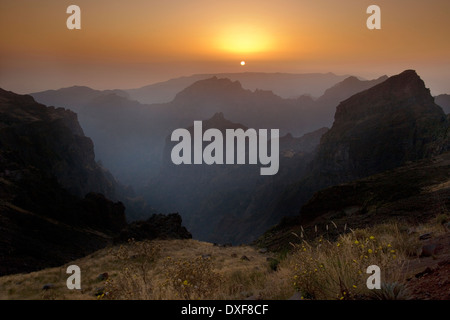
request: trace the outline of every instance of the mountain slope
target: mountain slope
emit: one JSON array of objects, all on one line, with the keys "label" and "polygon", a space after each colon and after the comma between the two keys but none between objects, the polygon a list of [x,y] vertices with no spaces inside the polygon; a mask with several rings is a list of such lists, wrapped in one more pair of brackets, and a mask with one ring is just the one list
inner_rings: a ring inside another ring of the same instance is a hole
[{"label": "mountain slope", "polygon": [[291,185],[287,186],[281,194],[273,211],[283,213],[279,217],[298,214],[300,207],[308,201],[315,192],[327,187],[365,177],[401,166],[407,162],[431,157],[449,150],[449,122],[440,107],[436,105],[430,93],[418,75],[413,70],[408,70],[398,75],[391,77],[383,83],[355,95],[338,105],[333,127],[323,135],[315,158],[311,163],[307,174]]},{"label": "mountain slope", "polygon": [[94,161],[93,145],[91,140],[84,135],[73,112],[59,108],[57,109],[38,104],[29,96],[18,95],[0,89],[0,259],[0,274],[30,271],[61,264],[75,257],[80,257],[105,246],[114,234],[118,232],[126,225],[124,207],[120,202],[114,203],[107,199],[103,195],[115,196],[115,184],[111,176]]},{"label": "mountain slope", "polygon": [[[125,215],[125,207],[122,202],[113,202],[104,195],[115,198],[117,186],[113,177],[104,169],[96,163],[92,141],[85,136],[77,120],[77,116],[71,111],[60,108],[49,107],[39,104],[30,96],[17,94],[0,89],[0,275],[21,272],[28,272],[51,266],[56,266],[86,255],[116,241],[125,241],[130,237],[139,235],[140,239],[169,238],[189,238],[190,234],[181,225],[181,218],[177,213],[166,217],[159,215],[138,223],[127,225]],[[147,211],[147,216],[153,212]]]},{"label": "mountain slope", "polygon": [[444,141],[449,125],[445,115],[440,107],[435,104],[430,92],[417,74],[410,69],[400,74],[392,77],[380,84],[356,95],[340,103],[336,110],[335,121],[331,130],[323,136],[317,158],[316,165],[323,176],[327,175],[331,183],[337,183],[362,177],[394,168],[408,161],[426,158],[443,152],[446,147]]},{"label": "mountain slope", "polygon": [[436,97],[435,98],[435,103],[440,106],[443,110],[445,114],[450,114],[450,95],[446,94],[443,94]]},{"label": "mountain slope", "polygon": [[15,162],[21,165],[32,165],[41,171],[48,172],[55,176],[59,184],[76,196],[83,196],[92,191],[104,194],[110,198],[116,198],[116,185],[112,176],[95,162],[94,147],[91,139],[85,136],[79,124],[75,113],[61,108],[52,108],[36,103],[32,97],[18,95],[0,89],[0,99],[1,125],[0,146],[4,154],[13,154]]},{"label": "mountain slope", "polygon": [[349,98],[355,94],[368,89],[383,82],[389,77],[383,76],[377,79],[371,80],[360,80],[353,76],[351,76],[338,83],[325,91],[323,95],[316,100],[314,106],[314,122],[328,127],[332,125],[336,107],[337,104]]},{"label": "mountain slope", "polygon": [[[299,241],[295,234],[299,235],[303,232],[310,235],[327,233],[329,237],[335,237],[346,224],[347,230],[374,226],[380,223],[395,221],[403,225],[409,224],[416,225],[428,221],[438,215],[446,212],[450,205],[450,153],[446,152],[430,159],[419,160],[391,170],[347,183],[326,188],[317,192],[302,207],[299,215],[283,219],[279,224],[264,234],[257,242],[262,246],[276,250],[290,247],[289,242]],[[333,223],[340,227],[340,231],[335,229]]]}]

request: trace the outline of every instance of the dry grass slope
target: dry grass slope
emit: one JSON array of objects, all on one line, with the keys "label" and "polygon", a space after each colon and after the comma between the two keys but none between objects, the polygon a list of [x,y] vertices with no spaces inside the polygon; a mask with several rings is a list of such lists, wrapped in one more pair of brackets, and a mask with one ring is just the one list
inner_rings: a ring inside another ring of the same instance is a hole
[{"label": "dry grass slope", "polygon": [[[387,222],[370,228],[352,230],[345,225],[339,226],[330,221],[329,227],[338,230],[340,234],[337,240],[326,239],[326,235],[299,233],[290,252],[278,255],[249,246],[223,247],[194,240],[164,240],[137,242],[131,241],[124,245],[104,249],[63,266],[26,274],[11,275],[0,278],[0,299],[68,299],[72,300],[117,299],[123,300],[156,299],[218,299],[222,300],[237,299],[261,299],[265,300],[288,299],[293,296],[302,299],[342,300],[347,299],[405,299],[416,298],[422,287],[426,288],[426,277],[414,277],[424,266],[434,262],[444,262],[444,268],[449,257],[448,230],[449,214],[439,214],[428,223],[413,226]],[[419,256],[423,243],[418,238],[418,234],[431,233],[433,238],[446,240],[444,253],[425,258]],[[382,290],[368,290],[366,286],[366,268],[374,263],[382,269]],[[81,269],[82,290],[68,290],[66,286],[66,267],[72,264],[78,265]],[[441,287],[427,288],[441,291],[450,290],[450,284],[443,279],[438,279]],[[436,297],[449,297],[444,293]],[[43,291],[45,285],[50,288]]]}]

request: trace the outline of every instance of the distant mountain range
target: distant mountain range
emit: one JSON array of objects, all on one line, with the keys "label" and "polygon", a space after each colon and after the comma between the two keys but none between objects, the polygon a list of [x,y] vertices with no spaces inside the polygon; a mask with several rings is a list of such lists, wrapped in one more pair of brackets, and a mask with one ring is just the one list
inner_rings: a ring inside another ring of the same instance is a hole
[{"label": "distant mountain range", "polygon": [[[124,91],[99,91],[84,87],[74,87],[31,94],[37,101],[49,105],[68,108],[78,113],[79,120],[86,134],[94,140],[97,157],[119,180],[136,188],[140,188],[148,182],[141,178],[156,176],[161,164],[161,156],[167,135],[177,128],[189,126],[195,120],[204,120],[221,111],[227,118],[253,128],[279,128],[282,135],[290,133],[296,137],[323,127],[328,127],[332,125],[335,107],[340,101],[383,80],[364,81],[351,77],[340,84],[336,84],[337,78],[331,74],[301,75],[265,74],[262,82],[266,87],[270,78],[277,87],[276,78],[312,80],[310,85],[318,83],[314,79],[326,78],[322,87],[331,82],[332,87],[324,95],[316,101],[305,95],[295,99],[284,99],[270,91],[244,89],[240,82],[214,76],[210,78],[192,83],[175,94],[170,103],[146,105],[129,99]],[[236,74],[256,80],[258,74]],[[184,82],[189,78],[181,78]],[[180,78],[173,81],[179,83]],[[289,86],[294,87],[295,81]]]},{"label": "distant mountain range", "polygon": [[[407,162],[427,158],[445,151],[448,147],[448,120],[415,71],[408,70],[400,75],[365,81],[354,77],[346,77],[337,81],[335,75],[326,75],[332,83],[328,88],[317,86],[325,93],[315,100],[309,95],[298,95],[294,98],[284,98],[265,88],[249,89],[240,82],[218,76],[202,78],[187,77],[144,88],[140,91],[97,91],[82,86],[32,94],[39,101],[49,105],[64,106],[77,111],[83,129],[94,141],[98,158],[121,181],[132,186],[137,194],[160,212],[179,211],[196,238],[213,241],[249,242],[284,217],[298,214],[300,208],[318,190],[397,167]],[[261,178],[251,166],[209,167],[175,167],[167,160],[167,138],[174,129],[190,127],[195,120],[213,122],[223,130],[229,125],[256,128],[279,128],[283,136],[280,143],[282,157],[279,174],[269,179]],[[168,103],[145,104],[129,99],[142,99],[149,92],[157,98],[158,85],[162,94],[173,97]],[[240,74],[246,76],[256,85],[256,74]],[[445,107],[445,95],[435,99]],[[274,74],[272,80],[279,76],[288,79],[287,75]],[[271,78],[260,75],[263,83]],[[168,88],[183,88],[176,93]]]},{"label": "distant mountain range", "polygon": [[318,97],[322,95],[325,90],[348,77],[344,75],[336,75],[332,73],[319,73],[301,74],[279,73],[261,73],[250,72],[246,73],[200,74],[172,79],[168,81],[149,85],[136,89],[123,90],[127,92],[130,98],[145,104],[164,103],[172,101],[176,94],[198,81],[208,79],[213,77],[226,78],[235,81],[239,81],[244,88],[253,91],[258,89],[261,90],[270,91],[279,96],[286,99],[291,98],[295,99],[303,95],[310,95],[313,97]]}]

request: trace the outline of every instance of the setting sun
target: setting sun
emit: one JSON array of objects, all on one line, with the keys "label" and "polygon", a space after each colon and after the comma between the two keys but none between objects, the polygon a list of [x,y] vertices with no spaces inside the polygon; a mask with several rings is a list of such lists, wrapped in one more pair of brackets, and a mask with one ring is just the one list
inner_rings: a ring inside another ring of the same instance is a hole
[{"label": "setting sun", "polygon": [[240,54],[244,53],[249,54],[262,53],[270,51],[274,45],[270,35],[264,30],[255,26],[235,26],[227,28],[219,38],[219,49],[227,52]]},{"label": "setting sun", "polygon": [[245,66],[246,64],[246,62],[244,61],[242,61],[240,62],[241,66]]}]

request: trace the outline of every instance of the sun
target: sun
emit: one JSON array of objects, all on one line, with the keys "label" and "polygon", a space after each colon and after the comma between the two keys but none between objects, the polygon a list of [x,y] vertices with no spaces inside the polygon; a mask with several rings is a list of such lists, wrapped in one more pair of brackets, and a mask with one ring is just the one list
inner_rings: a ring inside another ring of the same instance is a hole
[{"label": "sun", "polygon": [[241,66],[245,66],[246,64],[246,62],[245,61],[241,61],[240,64]]},{"label": "sun", "polygon": [[254,26],[245,26],[240,25],[236,26],[229,26],[223,30],[222,34],[218,35],[218,48],[222,51],[238,54],[257,54],[269,51],[273,44],[272,37],[261,28],[257,28]]}]

